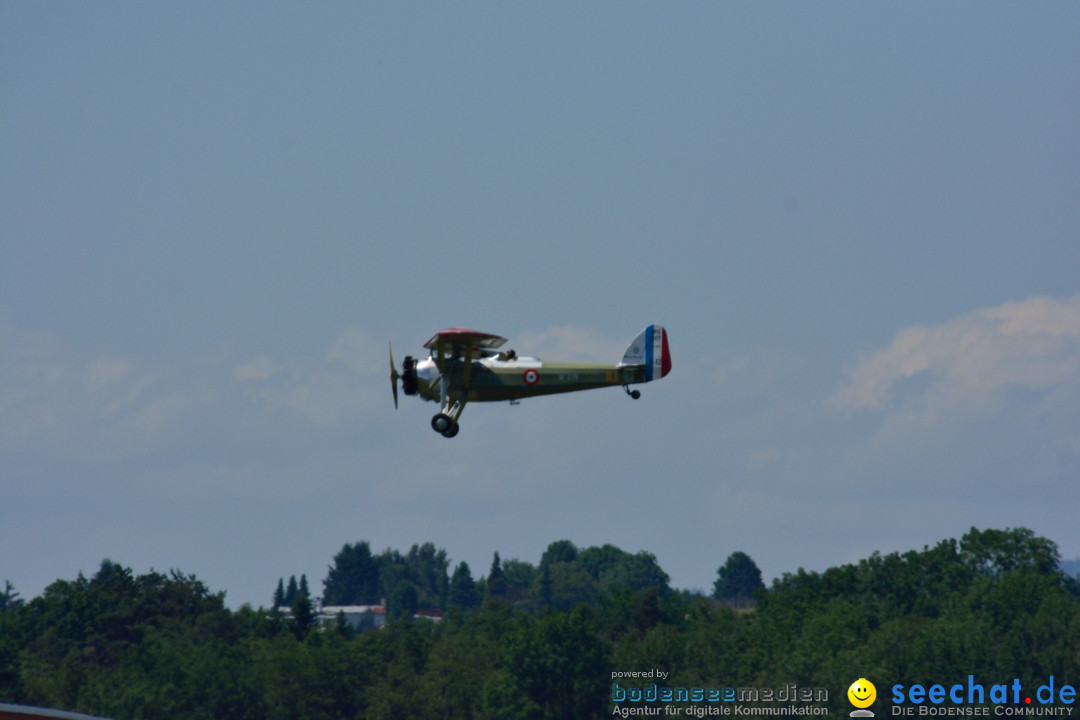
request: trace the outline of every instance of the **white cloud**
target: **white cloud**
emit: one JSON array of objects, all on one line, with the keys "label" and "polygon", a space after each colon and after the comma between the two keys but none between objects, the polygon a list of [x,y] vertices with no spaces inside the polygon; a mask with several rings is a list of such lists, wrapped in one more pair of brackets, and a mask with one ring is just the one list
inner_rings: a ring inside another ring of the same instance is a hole
[{"label": "white cloud", "polygon": [[314,437],[336,423],[355,425],[377,391],[372,372],[375,348],[368,348],[360,331],[346,331],[332,343],[324,358],[278,360],[264,354],[243,363],[224,356],[209,362],[179,358],[163,363],[114,355],[93,356],[82,353],[49,334],[23,331],[6,322],[0,325],[0,441],[0,450],[9,458],[21,458],[34,467],[59,463],[75,466],[104,461],[122,462],[136,458],[168,458],[208,444],[275,444],[280,437]]},{"label": "white cloud", "polygon": [[242,382],[253,381],[263,381],[267,380],[277,373],[282,368],[272,358],[266,355],[260,355],[249,362],[238,367],[234,373],[234,378],[238,381]]},{"label": "white cloud", "polygon": [[1021,333],[1035,333],[1053,336],[1080,336],[1080,294],[1064,301],[1059,301],[1049,298],[1033,298],[1023,302],[1007,303],[1001,306],[982,311],[987,317],[1001,321],[1001,331],[1006,334]]},{"label": "white cloud", "polygon": [[[369,370],[373,367],[380,367],[374,362],[376,358],[374,352],[376,346],[364,332],[358,328],[353,327],[343,331],[332,341],[326,355],[327,361],[341,363],[353,370],[359,372]],[[388,359],[384,362],[388,363]]]},{"label": "white cloud", "polygon": [[255,405],[246,411],[258,415],[269,412],[275,416],[273,421],[283,420],[299,424],[331,425],[348,421],[364,404],[362,388],[355,373],[346,368],[328,366],[323,362],[303,361],[293,361],[284,366],[277,372],[263,381],[248,388],[248,396]]},{"label": "white cloud", "polygon": [[1011,391],[1046,391],[1080,386],[1080,295],[1062,300],[1041,297],[978,310],[934,326],[916,326],[901,330],[887,347],[861,360],[849,373],[849,381],[832,395],[831,404],[846,409],[894,409],[937,398],[947,399],[951,404],[979,408]]},{"label": "white cloud", "polygon": [[[376,390],[374,380],[378,373],[389,372],[388,357],[380,354],[377,345],[359,328],[347,328],[334,338],[321,359],[293,359],[281,361],[262,355],[237,369],[234,377],[239,381],[256,381],[244,383],[247,395],[256,406],[248,409],[256,413],[269,412],[275,414],[275,420],[285,419],[304,424],[327,426],[354,421],[371,405]],[[390,404],[390,388],[385,386],[385,401]]]},{"label": "white cloud", "polygon": [[177,382],[171,370],[127,358],[105,355],[95,357],[79,356],[53,335],[21,331],[10,325],[0,327],[0,417],[0,448],[11,457],[34,458],[34,462],[55,461],[81,462],[150,451],[197,408],[205,407],[210,397],[202,385],[187,386]]}]

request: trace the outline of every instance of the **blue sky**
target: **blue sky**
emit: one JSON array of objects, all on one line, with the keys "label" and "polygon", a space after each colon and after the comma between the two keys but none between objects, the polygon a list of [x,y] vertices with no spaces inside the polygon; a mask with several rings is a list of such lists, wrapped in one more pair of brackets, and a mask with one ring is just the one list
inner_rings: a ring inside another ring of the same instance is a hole
[{"label": "blue sky", "polygon": [[[654,552],[676,586],[708,588],[731,551],[750,553],[767,577],[930,544],[976,527],[1028,526],[1080,557],[1080,202],[1080,8],[1075,3],[825,4],[781,3],[403,4],[3,3],[0,11],[0,574],[29,598],[55,579],[93,572],[105,557],[140,570],[179,568],[228,593],[229,604],[267,604],[278,577],[306,573],[316,589],[343,543],[367,539],[376,550],[430,541],[484,575],[494,552],[534,562],[554,539]],[[554,359],[614,362],[644,325],[668,327],[675,369],[634,403],[617,390],[467,408],[460,436],[449,442],[428,428],[435,406],[410,400],[394,413],[387,383],[387,342],[401,359],[443,326],[466,326],[505,335],[519,352]]]}]

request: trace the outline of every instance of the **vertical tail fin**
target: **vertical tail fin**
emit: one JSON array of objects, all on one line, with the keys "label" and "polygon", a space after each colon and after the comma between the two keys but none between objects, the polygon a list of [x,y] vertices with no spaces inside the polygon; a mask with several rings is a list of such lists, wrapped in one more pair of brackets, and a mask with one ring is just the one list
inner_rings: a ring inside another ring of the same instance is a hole
[{"label": "vertical tail fin", "polygon": [[645,382],[664,377],[670,372],[672,366],[666,330],[660,325],[650,325],[641,332],[630,344],[626,350],[619,366],[645,366]]}]

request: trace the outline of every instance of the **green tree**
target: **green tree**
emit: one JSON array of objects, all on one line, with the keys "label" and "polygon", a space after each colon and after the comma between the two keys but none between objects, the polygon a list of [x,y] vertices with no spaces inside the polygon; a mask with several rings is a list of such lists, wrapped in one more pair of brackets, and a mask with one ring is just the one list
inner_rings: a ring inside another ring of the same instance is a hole
[{"label": "green tree", "polygon": [[388,600],[387,612],[392,619],[409,618],[419,609],[420,599],[420,594],[415,584],[409,580],[405,580],[396,584]]},{"label": "green tree", "polygon": [[486,582],[486,591],[487,595],[495,599],[506,599],[509,586],[503,570],[498,552],[495,552],[492,564]]},{"label": "green tree", "polygon": [[[758,592],[755,612],[739,612],[708,599],[633,580],[637,575],[660,577],[648,552],[631,555],[611,546],[550,555],[540,568],[514,560],[498,561],[510,590],[537,586],[544,574],[564,610],[548,607],[539,612],[525,603],[491,602],[473,610],[451,607],[441,623],[393,622],[378,633],[303,632],[305,609],[297,604],[289,621],[264,608],[231,611],[197,579],[179,572],[138,574],[106,559],[96,575],[52,583],[40,596],[0,614],[0,697],[6,701],[66,709],[105,717],[261,720],[319,720],[415,717],[544,719],[611,716],[605,694],[613,669],[660,668],[672,671],[668,686],[707,687],[721,679],[732,686],[774,687],[784,682],[830,689],[829,714],[851,711],[842,691],[854,677],[884,678],[906,685],[937,677],[1018,678],[1025,688],[1080,676],[1080,602],[1067,579],[1051,566],[1057,546],[1027,530],[973,531],[958,540],[944,540],[923,550],[879,555],[819,572],[790,572]],[[401,579],[393,584],[392,608],[405,607],[422,594],[411,552],[384,554]],[[455,569],[457,594],[480,599],[466,563]],[[576,583],[583,602],[567,602]]]},{"label": "green tree", "polygon": [[501,563],[503,572],[507,585],[507,600],[513,603],[524,603],[529,601],[532,596],[534,587],[537,581],[537,571],[535,566],[530,563],[515,559],[509,559]]},{"label": "green tree", "polygon": [[[199,580],[175,571],[136,576],[128,569],[106,559],[91,580],[80,575],[75,581],[57,581],[17,613],[16,635],[22,639],[16,676],[20,679],[17,693],[0,692],[23,703],[76,710],[110,717],[134,717],[150,706],[167,715],[180,702],[195,702],[202,692],[206,698],[217,692],[218,683],[229,685],[229,678],[209,669],[210,664],[229,661],[228,647],[239,641],[238,627],[223,604],[223,593],[211,594]],[[212,716],[202,710],[194,716]]]},{"label": "green tree", "polygon": [[[598,579],[606,572],[614,568],[624,561],[630,554],[611,544],[606,544],[599,547],[595,546],[584,549],[569,559],[559,559],[554,561],[570,562],[577,561],[594,579]],[[563,552],[561,555],[565,558],[567,553]],[[548,553],[552,555],[557,553]]]},{"label": "green tree", "polygon": [[601,591],[610,592],[623,588],[641,590],[649,588],[654,589],[662,595],[666,595],[672,592],[668,584],[669,577],[659,566],[654,555],[645,551],[635,554],[623,553],[617,562],[606,568],[596,578]]},{"label": "green tree", "polygon": [[19,653],[22,649],[24,640],[22,636],[20,619],[17,612],[23,603],[19,600],[12,600],[13,589],[9,582],[5,582],[5,603],[3,609],[0,613],[0,697],[4,697],[18,700],[20,688],[18,661]]},{"label": "green tree", "polygon": [[449,594],[449,603],[451,607],[456,607],[468,610],[478,607],[481,599],[467,562],[462,561],[455,569],[450,581]]},{"label": "green tree", "polygon": [[316,618],[312,602],[308,596],[302,593],[298,593],[295,598],[291,606],[292,614],[291,624],[293,632],[298,640],[303,641],[314,627],[316,622]]},{"label": "green tree", "polygon": [[548,605],[557,610],[565,612],[579,604],[594,604],[600,596],[599,590],[595,581],[589,573],[577,563],[567,562],[550,563],[544,566],[550,580],[550,596]]},{"label": "green tree", "polygon": [[1057,571],[1060,559],[1057,545],[1048,539],[1036,536],[1029,528],[1019,528],[1000,530],[992,529],[981,531],[973,527],[960,539],[960,550],[969,566],[983,574],[997,575],[1007,571],[1027,567],[1042,573],[1051,573]]},{"label": "green tree", "polygon": [[563,562],[570,563],[575,562],[578,558],[578,550],[574,543],[566,539],[557,541],[551,543],[541,557],[541,566],[548,564]]},{"label": "green tree", "polygon": [[541,707],[522,690],[515,677],[505,670],[497,670],[487,676],[481,690],[480,717],[498,718],[508,720],[538,720],[544,716]]},{"label": "green tree", "polygon": [[406,583],[411,583],[416,590],[415,570],[410,564],[407,557],[394,549],[387,548],[375,558],[379,568],[379,597],[388,601],[397,594],[398,587]]},{"label": "green tree", "polygon": [[24,601],[20,599],[19,594],[15,589],[11,582],[6,580],[4,583],[4,588],[2,593],[0,593],[0,613],[7,612],[13,612],[23,605]]},{"label": "green tree", "polygon": [[413,545],[405,558],[409,580],[414,583],[419,593],[420,606],[445,608],[448,596],[449,579],[448,575],[449,561],[446,550],[436,549],[433,543],[428,542],[421,545]]},{"label": "green tree", "polygon": [[741,551],[737,551],[730,554],[725,562],[717,571],[718,576],[714,584],[713,593],[713,598],[731,606],[741,608],[752,607],[754,600],[754,592],[764,586],[759,568],[747,554]]},{"label": "green tree", "polygon": [[537,581],[537,589],[536,593],[541,607],[551,607],[553,600],[553,585],[551,576],[550,563],[542,563],[539,570]]},{"label": "green tree", "polygon": [[272,608],[277,608],[285,606],[285,591],[283,579],[279,577],[279,581],[273,596]]},{"label": "green tree", "polygon": [[335,556],[324,581],[323,605],[370,605],[380,602],[380,574],[379,567],[372,555],[367,541],[353,544],[346,543]]},{"label": "green tree", "polygon": [[[501,679],[498,688],[491,688],[492,694],[514,687],[520,688],[528,700],[511,708],[519,716],[536,717],[534,706],[539,707],[543,718],[587,718],[605,715],[607,703],[603,692],[598,692],[610,679],[610,647],[599,633],[595,612],[587,606],[580,606],[567,613],[546,613],[508,633],[502,644],[505,666],[511,677]],[[503,697],[497,701],[507,705],[507,699]]]}]

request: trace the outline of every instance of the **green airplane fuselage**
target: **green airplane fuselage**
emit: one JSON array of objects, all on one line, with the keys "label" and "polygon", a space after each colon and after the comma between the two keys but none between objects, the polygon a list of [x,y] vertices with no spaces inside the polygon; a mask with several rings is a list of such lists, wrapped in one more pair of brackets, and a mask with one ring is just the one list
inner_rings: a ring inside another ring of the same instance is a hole
[{"label": "green airplane fuselage", "polygon": [[451,398],[461,398],[468,402],[507,401],[536,396],[645,382],[645,369],[641,366],[618,366],[614,365],[541,361],[534,358],[521,358],[508,361],[489,357],[472,361],[466,379],[465,362],[459,358],[442,358],[443,372],[439,372],[439,361],[433,357],[417,363],[418,392],[427,400],[441,401],[441,378],[445,375],[448,384],[447,393]]}]

